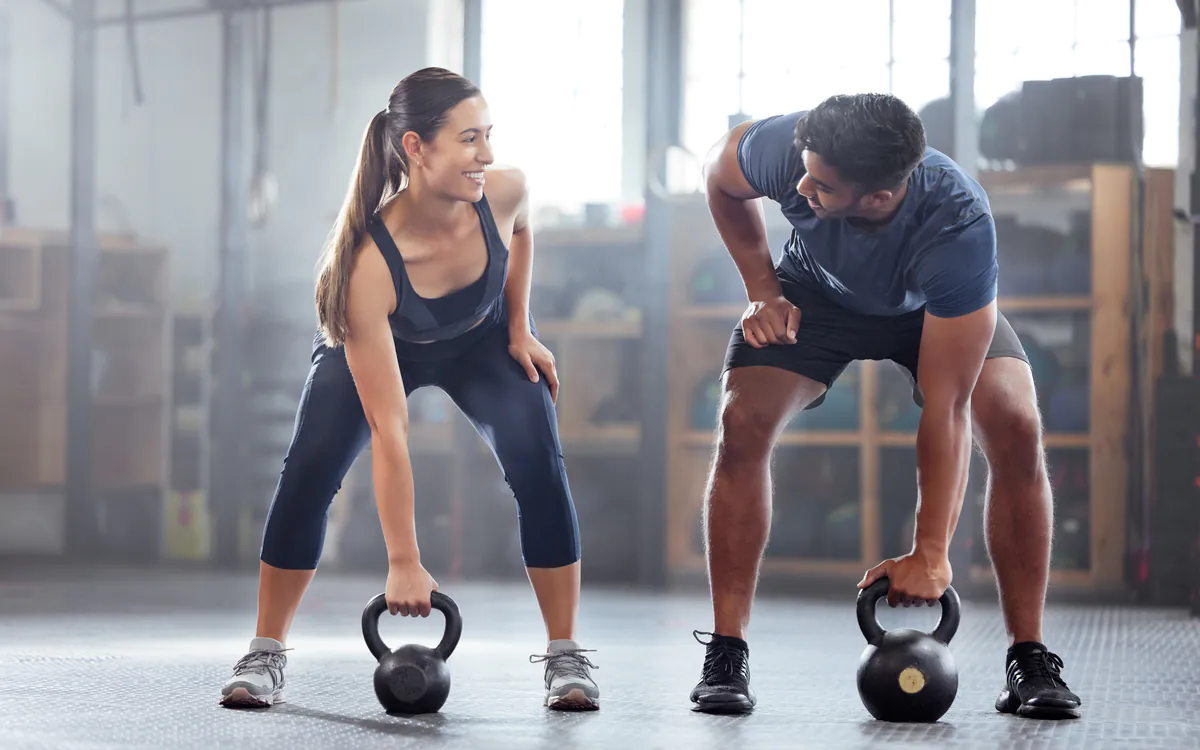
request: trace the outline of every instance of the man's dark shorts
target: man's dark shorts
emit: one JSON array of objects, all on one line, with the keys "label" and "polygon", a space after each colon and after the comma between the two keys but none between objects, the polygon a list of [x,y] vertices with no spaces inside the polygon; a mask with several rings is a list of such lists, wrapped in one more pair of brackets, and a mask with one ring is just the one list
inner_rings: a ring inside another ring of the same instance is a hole
[{"label": "man's dark shorts", "polygon": [[[740,324],[735,327],[726,352],[724,370],[752,366],[771,366],[797,373],[829,387],[853,360],[891,360],[906,374],[912,384],[914,401],[922,407],[923,401],[917,386],[918,360],[925,308],[893,317],[869,316],[853,312],[830,301],[816,289],[781,276],[783,295],[801,311],[796,343],[755,348],[746,343]],[[1012,326],[1002,314],[998,314],[996,327],[986,358],[1015,357],[1028,363],[1028,358]],[[809,405],[809,410],[818,406],[825,400],[824,395]]]}]

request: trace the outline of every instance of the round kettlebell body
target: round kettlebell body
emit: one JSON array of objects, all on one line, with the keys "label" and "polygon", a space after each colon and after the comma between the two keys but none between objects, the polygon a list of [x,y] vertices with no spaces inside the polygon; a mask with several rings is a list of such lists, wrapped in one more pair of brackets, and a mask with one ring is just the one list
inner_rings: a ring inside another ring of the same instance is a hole
[{"label": "round kettlebell body", "polygon": [[857,673],[858,690],[864,706],[876,719],[892,722],[935,722],[945,714],[956,698],[958,686],[958,671],[952,652],[929,635],[913,629],[898,629],[886,632],[878,645],[868,645],[861,657]]},{"label": "round kettlebell body", "polygon": [[883,630],[875,615],[876,603],[888,594],[888,578],[882,578],[859,593],[857,615],[859,624],[868,644],[861,656],[857,672],[857,685],[861,700],[869,713],[877,719],[892,722],[935,722],[947,712],[956,698],[958,686],[958,669],[948,644],[956,632],[961,618],[960,600],[952,587],[948,587],[940,600],[942,611],[941,620],[932,634],[910,629]]},{"label": "round kettlebell body", "polygon": [[381,705],[388,713],[415,714],[438,712],[449,696],[451,684],[450,672],[446,663],[456,646],[461,635],[461,617],[456,605],[448,596],[435,591],[430,599],[433,607],[446,615],[446,629],[440,643],[434,648],[411,644],[389,650],[378,634],[379,615],[388,610],[385,595],[381,594],[372,599],[363,612],[363,633],[369,649],[378,661],[373,680],[375,694]]},{"label": "round kettlebell body", "polygon": [[445,661],[439,658],[433,649],[417,645],[407,645],[387,653],[380,659],[374,675],[374,687],[375,693],[382,706],[390,713],[430,713],[438,711],[448,698],[451,686],[450,672]]}]

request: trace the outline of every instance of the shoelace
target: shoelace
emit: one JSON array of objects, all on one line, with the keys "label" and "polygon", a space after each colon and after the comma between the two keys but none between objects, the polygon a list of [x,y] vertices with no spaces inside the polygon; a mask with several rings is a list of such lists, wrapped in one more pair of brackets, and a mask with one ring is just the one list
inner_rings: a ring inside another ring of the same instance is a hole
[{"label": "shoelace", "polygon": [[583,653],[588,652],[594,652],[594,649],[565,649],[543,654],[530,655],[530,663],[547,663],[547,672],[585,679],[591,679],[587,671],[589,667],[599,669],[597,665],[593,664]]},{"label": "shoelace", "polygon": [[[700,631],[693,631],[693,635],[696,640],[707,647],[706,655],[703,667],[702,680],[707,684],[711,684],[723,682],[730,678],[748,679],[748,661],[746,657],[746,652],[725,640],[717,640],[714,634]],[[709,641],[700,640],[701,635],[711,636]]]},{"label": "shoelace", "polygon": [[1046,651],[1039,651],[1032,654],[1015,659],[1011,668],[1019,674],[1021,681],[1028,681],[1032,682],[1047,681],[1055,687],[1068,688],[1065,682],[1061,677],[1061,670],[1064,665],[1063,660],[1056,654]]},{"label": "shoelace", "polygon": [[241,675],[248,672],[259,674],[269,670],[273,672],[280,671],[286,666],[286,657],[284,651],[268,650],[250,651],[234,665],[234,675]]}]

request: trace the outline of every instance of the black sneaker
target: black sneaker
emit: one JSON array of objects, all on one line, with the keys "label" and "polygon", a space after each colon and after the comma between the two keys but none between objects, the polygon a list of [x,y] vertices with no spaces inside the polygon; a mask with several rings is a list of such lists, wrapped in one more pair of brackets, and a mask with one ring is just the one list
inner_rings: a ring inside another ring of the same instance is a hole
[{"label": "black sneaker", "polygon": [[1069,688],[1061,676],[1064,661],[1058,656],[1050,652],[1039,642],[1017,643],[1009,649],[1007,657],[1007,684],[994,705],[998,711],[1029,718],[1057,719],[1078,717],[1081,700]]},{"label": "black sneaker", "polygon": [[[693,710],[709,713],[747,713],[753,710],[757,699],[749,685],[750,672],[749,667],[748,646],[745,641],[732,637],[694,631],[694,638],[707,647],[701,680],[691,692],[690,697],[694,705]],[[701,640],[700,635],[708,635],[712,639],[707,642]]]}]

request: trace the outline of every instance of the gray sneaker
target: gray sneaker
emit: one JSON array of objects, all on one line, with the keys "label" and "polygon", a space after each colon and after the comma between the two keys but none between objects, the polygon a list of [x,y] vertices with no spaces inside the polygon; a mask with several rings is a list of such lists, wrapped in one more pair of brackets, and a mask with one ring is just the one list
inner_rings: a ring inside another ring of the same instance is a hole
[{"label": "gray sneaker", "polygon": [[238,661],[234,668],[232,677],[223,686],[220,704],[227,707],[266,707],[282,701],[282,692],[285,682],[283,670],[286,665],[285,650],[282,643],[270,638],[253,638],[249,652]]},{"label": "gray sneaker", "polygon": [[599,668],[592,663],[583,654],[594,650],[581,649],[574,640],[563,639],[551,641],[547,653],[529,657],[532,663],[546,662],[544,679],[546,688],[545,706],[558,710],[595,710],[599,708],[599,691],[589,672],[589,668]]}]

